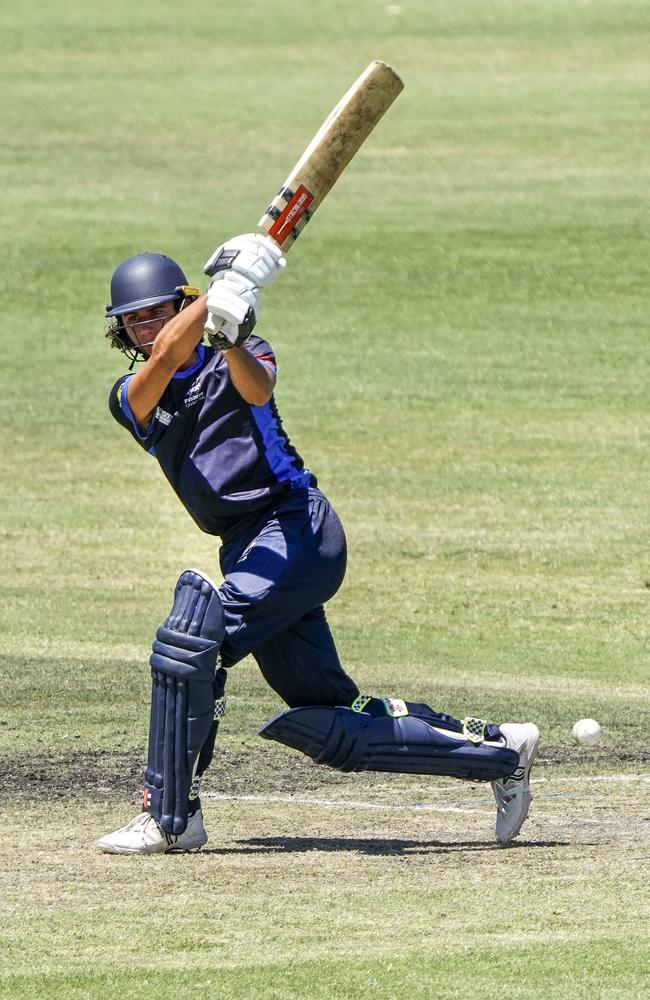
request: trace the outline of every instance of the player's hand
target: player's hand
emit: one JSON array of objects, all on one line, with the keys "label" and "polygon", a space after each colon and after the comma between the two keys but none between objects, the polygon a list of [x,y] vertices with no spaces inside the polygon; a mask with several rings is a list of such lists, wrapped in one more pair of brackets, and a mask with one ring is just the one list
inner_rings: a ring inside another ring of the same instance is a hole
[{"label": "player's hand", "polygon": [[260,312],[260,290],[251,280],[233,271],[228,270],[217,274],[208,291],[206,302],[208,313],[205,329],[209,342],[220,350],[226,350],[234,346],[240,346],[253,330]]},{"label": "player's hand", "polygon": [[246,234],[235,237],[221,245],[204,265],[204,272],[213,278],[221,272],[231,270],[243,276],[259,287],[267,285],[280,274],[286,265],[286,261],[279,246],[270,238],[257,234]]}]

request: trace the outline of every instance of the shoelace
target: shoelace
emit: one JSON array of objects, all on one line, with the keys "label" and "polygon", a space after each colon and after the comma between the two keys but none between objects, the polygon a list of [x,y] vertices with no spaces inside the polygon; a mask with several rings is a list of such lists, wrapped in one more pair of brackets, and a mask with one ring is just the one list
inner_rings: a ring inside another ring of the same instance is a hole
[{"label": "shoelace", "polygon": [[139,815],[132,821],[131,828],[135,830],[145,826],[152,818],[150,814],[146,812],[143,812]]}]

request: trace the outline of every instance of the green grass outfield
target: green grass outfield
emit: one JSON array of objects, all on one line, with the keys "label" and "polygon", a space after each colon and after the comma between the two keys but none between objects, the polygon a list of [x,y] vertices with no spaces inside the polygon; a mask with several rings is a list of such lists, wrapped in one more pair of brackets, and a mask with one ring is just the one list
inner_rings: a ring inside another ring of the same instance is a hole
[{"label": "green grass outfield", "polygon": [[[0,997],[32,997],[441,998],[502,995],[523,1000],[635,1000],[648,990],[648,680],[650,404],[648,400],[650,12],[646,0],[443,0],[210,3],[25,3],[0,13],[1,326],[2,546],[0,745]],[[257,726],[281,707],[249,661],[234,670],[220,754],[208,783],[209,849],[192,858],[114,859],[93,852],[96,837],[132,816],[146,736],[148,649],[180,571],[191,564],[217,575],[216,541],[196,532],[156,468],[107,414],[107,390],[125,367],[103,338],[109,274],[122,258],[144,249],[169,252],[198,284],[204,259],[224,237],[250,230],[333,103],[375,56],[394,64],[407,88],[335,187],[294,250],[282,281],[266,291],[260,327],[280,356],[278,403],[293,440],[344,518],[350,549],[349,574],[329,613],[344,662],[364,689],[428,701],[455,714],[536,720],[544,734],[533,811],[516,848],[495,848],[489,789],[442,781],[329,774],[255,737]],[[600,719],[605,740],[591,751],[571,747],[570,726],[582,715]]]}]

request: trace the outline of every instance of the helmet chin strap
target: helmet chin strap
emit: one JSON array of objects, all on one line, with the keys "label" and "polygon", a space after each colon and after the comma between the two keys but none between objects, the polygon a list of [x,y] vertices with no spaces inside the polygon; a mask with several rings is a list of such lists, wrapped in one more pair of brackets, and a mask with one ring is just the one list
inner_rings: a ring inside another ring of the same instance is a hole
[{"label": "helmet chin strap", "polygon": [[147,360],[148,356],[144,351],[143,348],[152,346],[155,341],[150,341],[150,342],[133,346],[132,352],[128,349],[124,349],[124,353],[129,357],[131,357],[131,363],[128,370],[132,371],[136,363],[142,363]]}]

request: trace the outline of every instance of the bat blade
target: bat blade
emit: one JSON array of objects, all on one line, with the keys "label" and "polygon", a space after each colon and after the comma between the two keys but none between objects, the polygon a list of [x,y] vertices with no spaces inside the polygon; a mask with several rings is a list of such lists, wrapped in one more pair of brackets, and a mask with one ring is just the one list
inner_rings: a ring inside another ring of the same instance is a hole
[{"label": "bat blade", "polygon": [[388,64],[376,59],[371,63],[337,104],[316,134],[294,167],[258,224],[258,229],[275,240],[286,254],[347,165],[404,87],[402,80]]}]

